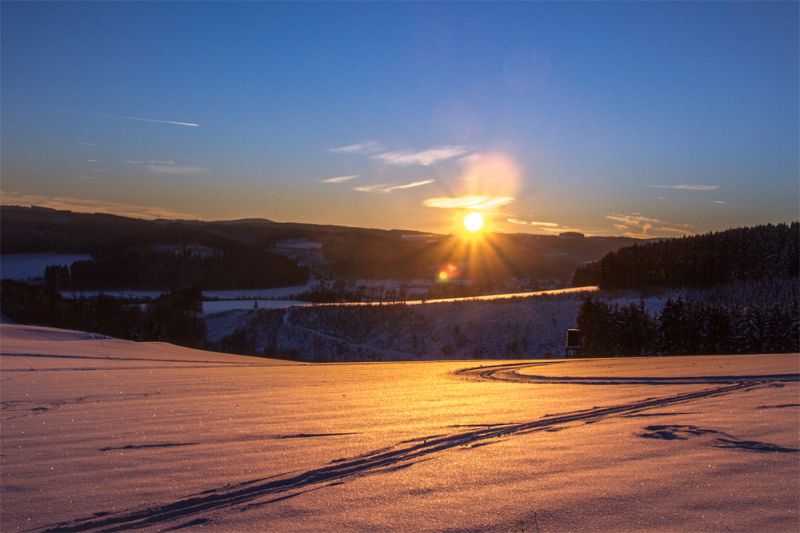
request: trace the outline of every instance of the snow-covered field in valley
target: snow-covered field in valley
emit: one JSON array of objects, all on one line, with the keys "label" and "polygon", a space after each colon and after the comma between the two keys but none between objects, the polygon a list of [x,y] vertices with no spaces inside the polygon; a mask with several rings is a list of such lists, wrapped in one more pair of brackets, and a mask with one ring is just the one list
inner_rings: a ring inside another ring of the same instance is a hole
[{"label": "snow-covered field in valley", "polygon": [[5,324],[1,327],[2,471],[0,528],[4,531],[112,531],[139,528],[160,532],[189,527],[226,531],[440,530],[493,531],[796,531],[800,525],[800,357],[796,354],[541,361],[475,361],[309,364],[206,352],[159,343],[135,343],[78,332]]}]

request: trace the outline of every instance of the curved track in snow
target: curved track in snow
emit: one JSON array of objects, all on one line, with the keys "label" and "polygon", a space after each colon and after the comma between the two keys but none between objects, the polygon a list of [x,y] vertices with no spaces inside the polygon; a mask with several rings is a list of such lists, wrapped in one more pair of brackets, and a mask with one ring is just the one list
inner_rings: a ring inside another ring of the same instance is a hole
[{"label": "curved track in snow", "polygon": [[[618,384],[711,384],[715,386],[616,403],[612,405],[548,415],[514,423],[478,425],[450,432],[423,436],[398,442],[390,446],[343,458],[305,470],[300,470],[271,477],[258,478],[236,484],[211,487],[207,490],[151,505],[114,511],[102,511],[86,516],[33,528],[38,531],[112,531],[135,528],[162,528],[166,531],[212,522],[209,516],[221,512],[242,512],[314,491],[334,487],[362,477],[395,472],[438,457],[452,450],[475,448],[493,444],[512,437],[545,431],[554,431],[620,417],[644,416],[642,412],[731,394],[763,387],[778,386],[780,382],[800,381],[799,374],[651,378],[603,377],[569,377],[520,374],[522,369],[565,363],[558,362],[530,362],[466,368],[453,372],[460,378],[519,383],[581,384],[585,385]],[[740,440],[725,433],[730,446],[752,446],[753,442]],[[793,448],[780,448],[779,451],[798,452]],[[676,432],[691,426],[674,426]],[[779,447],[768,443],[754,443],[763,446]]]},{"label": "curved track in snow", "polygon": [[713,376],[682,376],[666,377],[644,376],[553,376],[519,373],[523,369],[534,367],[568,363],[568,361],[553,361],[551,362],[536,362],[495,365],[468,368],[455,371],[454,374],[469,379],[518,383],[595,385],[684,385],[707,384],[734,384],[745,383],[752,384],[800,381],[800,374],[721,375]]}]

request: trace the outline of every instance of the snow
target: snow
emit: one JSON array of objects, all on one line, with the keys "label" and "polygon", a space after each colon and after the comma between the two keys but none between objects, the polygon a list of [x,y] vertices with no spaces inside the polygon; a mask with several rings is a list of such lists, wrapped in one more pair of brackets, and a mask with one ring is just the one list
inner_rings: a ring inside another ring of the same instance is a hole
[{"label": "snow", "polygon": [[89,255],[81,254],[32,253],[28,254],[4,254],[0,255],[0,277],[4,279],[24,280],[44,277],[45,268],[50,265],[71,265],[74,261],[91,259]]},{"label": "snow", "polygon": [[227,299],[238,299],[243,298],[251,300],[255,298],[261,299],[290,298],[311,290],[314,283],[310,282],[304,285],[298,285],[283,287],[263,289],[220,290],[209,290],[203,291],[204,297],[224,300]]},{"label": "snow", "polygon": [[[217,290],[209,290],[203,291],[204,298],[216,300],[249,300],[251,304],[253,299],[269,299],[286,298],[298,295],[311,289],[311,284],[264,289]],[[62,296],[67,298],[92,297],[102,294],[109,296],[124,298],[156,298],[168,291],[136,290],[113,290],[99,291],[87,290],[85,291],[61,291]]]},{"label": "snow", "polygon": [[4,324],[0,326],[2,422],[2,472],[0,520],[4,532],[62,527],[77,530],[167,529],[193,525],[220,531],[437,530],[550,531],[602,530],[796,531],[800,520],[799,355],[775,355],[496,362],[465,361],[339,364],[307,364],[211,353],[158,343],[135,343],[78,332]]},{"label": "snow", "polygon": [[[330,305],[298,306],[285,310],[281,319],[262,310],[252,309],[206,316],[207,338],[213,344],[240,329],[245,330],[256,339],[252,353],[296,354],[307,360],[400,360],[485,358],[520,357],[563,357],[565,330],[575,326],[575,319],[584,297],[597,291],[595,287],[580,288],[423,301],[409,301],[402,304],[363,302]],[[373,313],[365,307],[376,308]]]},{"label": "snow", "polygon": [[155,299],[159,297],[167,291],[153,290],[82,290],[80,291],[59,291],[62,297],[71,299],[86,298],[92,298],[103,295],[116,298],[137,299]]},{"label": "snow", "polygon": [[[579,295],[584,297],[600,289],[596,286],[584,286],[582,287],[576,287],[548,290],[493,294],[461,297],[440,298],[425,300],[409,300],[398,302],[407,305],[414,305],[440,303],[487,301],[529,298],[540,296]],[[385,305],[387,302],[350,302],[336,305]]]},{"label": "snow", "polygon": [[298,301],[294,300],[263,300],[259,299],[247,300],[232,300],[204,301],[202,304],[203,310],[203,314],[206,315],[234,310],[254,309],[254,301],[257,301],[258,309],[283,309],[295,306],[305,306],[310,305],[309,302]]}]

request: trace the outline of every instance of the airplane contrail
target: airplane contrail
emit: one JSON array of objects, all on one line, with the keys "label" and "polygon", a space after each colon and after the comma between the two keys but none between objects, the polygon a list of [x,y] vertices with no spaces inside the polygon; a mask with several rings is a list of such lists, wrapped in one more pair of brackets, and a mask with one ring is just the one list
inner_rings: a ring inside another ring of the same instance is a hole
[{"label": "airplane contrail", "polygon": [[141,121],[146,122],[167,124],[191,127],[199,127],[200,125],[196,123],[174,121],[137,117],[113,115],[97,113],[84,112],[67,110],[63,110],[62,112],[74,114],[104,118]]}]

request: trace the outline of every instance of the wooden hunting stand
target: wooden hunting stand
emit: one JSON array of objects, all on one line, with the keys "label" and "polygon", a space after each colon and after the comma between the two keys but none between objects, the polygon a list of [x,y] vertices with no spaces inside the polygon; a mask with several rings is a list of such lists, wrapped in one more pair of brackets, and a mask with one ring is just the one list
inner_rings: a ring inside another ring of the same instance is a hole
[{"label": "wooden hunting stand", "polygon": [[582,343],[582,336],[579,329],[567,329],[566,335],[565,352],[565,358],[580,356]]}]

